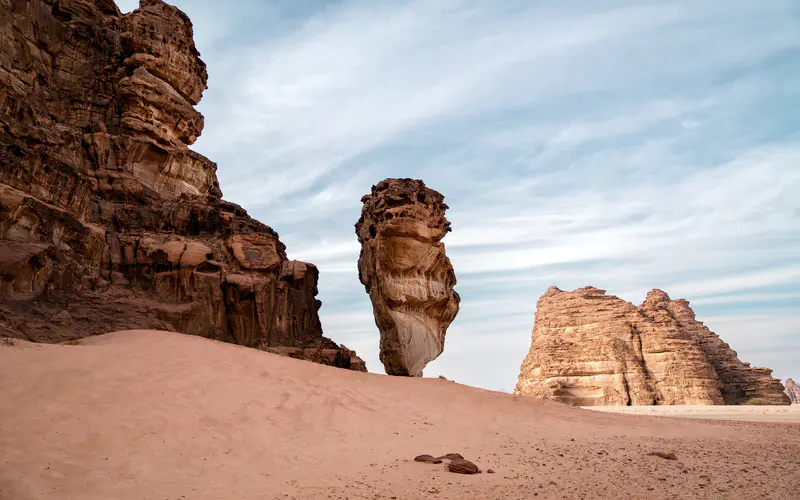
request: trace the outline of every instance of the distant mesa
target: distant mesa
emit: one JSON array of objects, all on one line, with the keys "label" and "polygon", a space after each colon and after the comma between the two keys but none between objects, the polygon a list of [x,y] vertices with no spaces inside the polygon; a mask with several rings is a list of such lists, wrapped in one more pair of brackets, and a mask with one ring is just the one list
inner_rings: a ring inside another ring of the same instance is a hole
[{"label": "distant mesa", "polygon": [[387,179],[372,187],[371,194],[364,196],[361,216],[355,227],[361,249],[358,265],[360,279],[371,299],[376,323],[380,331],[380,358],[387,374],[402,376],[422,376],[424,367],[443,352],[446,330],[458,312],[460,298],[453,288],[457,282],[454,271],[441,240],[450,230],[450,224],[445,217],[446,205],[442,194],[426,187],[423,181],[410,179]]},{"label": "distant mesa", "polygon": [[59,342],[118,330],[147,329],[180,331],[340,367],[365,370],[362,359],[322,336],[317,295],[318,270],[313,264],[289,260],[276,231],[252,218],[238,205],[222,200],[214,162],[188,149],[202,132],[205,118],[194,108],[206,88],[207,70],[194,44],[192,23],[182,11],[159,0],[141,0],[139,9],[123,16],[112,0],[34,0],[4,2],[0,37],[0,167],[0,334],[40,342]]},{"label": "distant mesa", "polygon": [[793,404],[800,404],[800,387],[792,380],[794,379],[788,378],[785,383],[785,391],[787,395]]},{"label": "distant mesa", "polygon": [[753,368],[738,359],[736,352],[695,318],[687,300],[672,300],[663,291],[653,290],[639,307],[591,286],[567,292],[551,287],[538,301],[530,351],[522,365],[515,394],[553,399],[571,405],[583,406],[606,405],[726,405],[747,404],[784,405],[790,401],[779,381],[771,376],[772,369]]}]

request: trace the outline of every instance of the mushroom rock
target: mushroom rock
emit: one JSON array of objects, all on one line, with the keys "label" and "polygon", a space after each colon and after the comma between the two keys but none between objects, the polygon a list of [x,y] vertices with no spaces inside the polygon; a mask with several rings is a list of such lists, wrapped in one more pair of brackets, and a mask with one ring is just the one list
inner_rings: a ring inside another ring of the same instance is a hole
[{"label": "mushroom rock", "polygon": [[371,299],[376,323],[380,331],[380,358],[388,375],[421,376],[425,366],[443,352],[446,330],[458,312],[460,297],[453,288],[456,283],[454,271],[441,240],[452,229],[444,214],[447,208],[442,194],[426,187],[422,180],[402,179],[387,179],[372,187],[371,194],[362,197],[363,207],[361,217],[355,226],[361,248],[358,265],[359,277]]},{"label": "mushroom rock", "polygon": [[123,15],[111,0],[0,0],[0,173],[0,333],[39,342],[56,342],[119,330],[143,328],[180,331],[357,370],[365,370],[363,361],[351,351],[323,337],[318,314],[317,269],[312,264],[290,261],[276,231],[252,218],[238,205],[222,200],[214,162],[188,148],[203,131],[204,117],[194,108],[206,88],[207,70],[194,44],[192,23],[182,11],[160,0],[141,0],[139,9]]},{"label": "mushroom rock", "polygon": [[653,290],[639,307],[591,286],[567,292],[551,287],[538,301],[530,351],[523,362],[515,394],[553,399],[572,405],[641,405],[742,404],[746,403],[773,404],[789,404],[779,381],[771,377],[771,369],[753,367],[739,360],[734,350],[700,322],[696,321],[694,313],[686,300],[672,300],[663,291]]}]

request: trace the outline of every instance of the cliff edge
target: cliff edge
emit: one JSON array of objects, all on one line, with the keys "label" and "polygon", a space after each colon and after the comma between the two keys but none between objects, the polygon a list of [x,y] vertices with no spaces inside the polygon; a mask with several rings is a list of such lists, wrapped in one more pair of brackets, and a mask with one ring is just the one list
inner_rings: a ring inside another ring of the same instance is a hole
[{"label": "cliff edge", "polygon": [[323,337],[318,312],[317,287],[318,271],[312,264],[289,260],[276,232],[250,217],[240,206],[223,200],[213,162],[189,149],[203,130],[203,116],[194,108],[206,88],[207,70],[194,44],[192,23],[182,11],[159,0],[141,0],[139,9],[123,16],[112,0],[0,0],[0,137],[0,334],[40,342],[57,342],[124,329],[156,329],[180,331],[342,367],[365,370],[364,363],[353,352]]}]

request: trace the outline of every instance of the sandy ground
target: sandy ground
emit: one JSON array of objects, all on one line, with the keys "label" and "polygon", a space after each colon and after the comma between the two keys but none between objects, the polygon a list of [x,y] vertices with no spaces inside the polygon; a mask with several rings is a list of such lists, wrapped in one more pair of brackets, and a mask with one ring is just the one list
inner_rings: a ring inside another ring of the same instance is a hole
[{"label": "sandy ground", "polygon": [[585,409],[605,412],[655,416],[706,419],[714,419],[761,422],[785,422],[800,423],[800,405],[784,406],[713,406],[691,405],[677,405],[673,406],[641,406],[619,407],[584,407]]},{"label": "sandy ground", "polygon": [[[138,500],[209,499],[503,499],[686,498],[797,499],[800,488],[800,424],[696,420],[604,413],[467,387],[440,379],[403,379],[341,370],[185,335],[154,332],[121,332],[87,340],[79,346],[16,344],[0,347],[0,499]],[[497,473],[468,476],[448,473],[443,466],[413,462],[415,455],[456,452]],[[653,450],[676,453],[678,461],[647,455]]]}]

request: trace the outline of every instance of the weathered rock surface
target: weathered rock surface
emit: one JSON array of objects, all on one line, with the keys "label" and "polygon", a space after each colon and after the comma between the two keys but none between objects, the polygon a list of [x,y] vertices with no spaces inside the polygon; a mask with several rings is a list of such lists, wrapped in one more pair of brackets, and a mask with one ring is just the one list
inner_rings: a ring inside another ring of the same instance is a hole
[{"label": "weathered rock surface", "polygon": [[639,308],[592,286],[566,293],[552,286],[538,301],[530,351],[524,360],[515,393],[528,396],[549,398],[573,405],[622,405],[741,404],[757,399],[763,404],[789,404],[779,381],[771,377],[771,369],[753,368],[738,359],[736,352],[695,318],[687,300],[672,300],[661,290],[652,290]]},{"label": "weathered rock surface", "polygon": [[361,216],[355,227],[362,248],[359,260],[359,277],[371,299],[376,323],[380,331],[380,358],[388,375],[421,376],[425,366],[443,352],[446,330],[458,312],[460,297],[453,289],[456,278],[441,239],[452,229],[444,214],[447,208],[442,194],[426,187],[422,181],[409,179],[387,179],[372,187],[371,194],[364,196]]},{"label": "weathered rock surface", "polygon": [[785,383],[785,392],[789,398],[792,404],[800,404],[800,387],[792,380],[794,379],[788,378]]},{"label": "weathered rock surface", "polygon": [[194,45],[192,24],[183,12],[159,0],[141,0],[140,8],[123,16],[112,0],[0,0],[0,291],[0,334],[42,342],[63,341],[106,332],[135,328],[175,330],[259,348],[275,350],[291,356],[363,370],[363,360],[323,337],[318,314],[317,269],[311,264],[287,260],[284,246],[272,229],[249,217],[241,207],[222,200],[214,163],[188,148],[202,132],[203,116],[194,109],[206,87],[207,71]]}]

